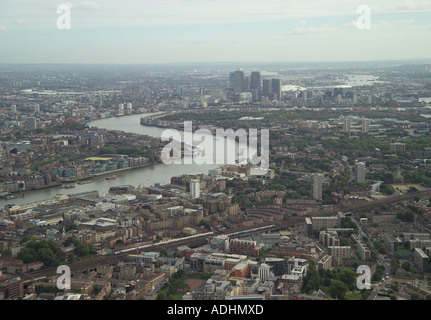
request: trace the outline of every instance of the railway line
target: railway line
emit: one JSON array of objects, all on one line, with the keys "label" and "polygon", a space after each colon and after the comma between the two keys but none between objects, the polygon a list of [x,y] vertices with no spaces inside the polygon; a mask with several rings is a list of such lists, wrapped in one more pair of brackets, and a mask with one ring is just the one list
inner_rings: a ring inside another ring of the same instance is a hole
[{"label": "railway line", "polygon": [[386,198],[381,199],[368,202],[359,203],[345,207],[338,208],[333,210],[329,210],[323,213],[311,214],[302,216],[302,217],[325,216],[330,216],[335,214],[339,212],[348,212],[369,207],[373,207],[378,206],[384,204],[392,204],[412,200],[416,197],[420,197],[419,198],[427,196],[431,196],[431,189],[425,190],[406,194],[399,196],[390,196]]},{"label": "railway line", "polygon": [[[100,256],[80,261],[78,261],[68,264],[72,274],[83,271],[92,269],[102,265],[114,265],[126,259],[128,255],[132,254],[157,250],[163,248],[170,249],[174,249],[179,246],[183,245],[187,245],[191,247],[195,247],[207,243],[205,235],[199,239],[186,239],[175,243],[163,244],[163,243],[150,246],[146,248],[133,248],[132,251],[123,252],[104,256]],[[19,274],[24,279],[24,283],[35,280],[48,278],[61,275],[56,273],[57,267],[53,267]]]},{"label": "railway line", "polygon": [[[384,204],[391,204],[411,200],[415,197],[431,196],[431,190],[425,190],[423,191],[414,192],[399,196],[389,197],[374,201],[361,203],[320,213],[308,214],[303,216],[291,217],[278,223],[268,223],[252,228],[244,228],[233,230],[227,230],[219,234],[234,235],[249,234],[255,232],[270,231],[283,229],[292,226],[303,223],[306,217],[323,216],[330,216],[340,212],[347,212],[369,207],[375,207]],[[117,252],[111,255],[95,257],[90,259],[75,262],[70,264],[72,274],[78,272],[91,269],[101,265],[113,265],[127,258],[127,256],[135,252],[137,253],[157,250],[163,247],[167,249],[174,249],[180,246],[196,247],[207,243],[207,239],[215,234],[212,232],[208,232],[192,239],[188,238],[181,239],[171,242],[161,243],[123,250],[125,252]],[[54,267],[20,274],[26,283],[40,279],[43,279],[59,275],[56,272],[57,267]]]}]

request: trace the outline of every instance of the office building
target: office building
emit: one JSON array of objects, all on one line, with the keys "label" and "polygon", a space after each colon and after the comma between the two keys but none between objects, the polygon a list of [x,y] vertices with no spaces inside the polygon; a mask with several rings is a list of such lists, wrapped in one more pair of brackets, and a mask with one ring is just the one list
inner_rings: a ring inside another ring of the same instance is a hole
[{"label": "office building", "polygon": [[272,87],[272,92],[276,94],[276,99],[280,101],[282,97],[282,80],[280,79],[272,79],[271,83]]},{"label": "office building", "polygon": [[294,271],[298,271],[304,276],[306,276],[308,273],[308,269],[309,267],[308,262],[306,259],[302,259],[293,257],[287,260],[288,275],[289,274],[293,274],[296,272]]},{"label": "office building", "polygon": [[239,93],[244,92],[245,81],[244,78],[244,72],[241,70],[239,69],[230,73],[230,88],[233,89],[234,93]]},{"label": "office building", "polygon": [[11,113],[16,114],[17,112],[17,107],[14,103],[14,105],[11,105]]},{"label": "office building", "polygon": [[258,272],[259,279],[263,282],[264,282],[269,279],[270,273],[270,266],[267,264],[264,263],[259,267]]},{"label": "office building", "polygon": [[263,83],[262,90],[262,92],[267,93],[271,93],[272,91],[272,83],[271,85],[272,81],[269,79],[265,79],[261,82]]},{"label": "office building", "polygon": [[281,258],[267,257],[264,262],[271,267],[271,271],[277,276],[283,275],[285,272],[285,265],[287,264],[285,260]]},{"label": "office building", "polygon": [[250,77],[244,77],[242,89],[242,92],[249,92],[250,84]]},{"label": "office building", "polygon": [[250,86],[249,90],[252,94],[252,100],[253,102],[257,102],[261,100],[260,94],[261,90],[261,73],[256,71],[251,73]]},{"label": "office building", "polygon": [[259,89],[260,91],[261,85],[261,74],[262,73],[255,71],[251,73],[251,77],[250,88],[257,89]]}]

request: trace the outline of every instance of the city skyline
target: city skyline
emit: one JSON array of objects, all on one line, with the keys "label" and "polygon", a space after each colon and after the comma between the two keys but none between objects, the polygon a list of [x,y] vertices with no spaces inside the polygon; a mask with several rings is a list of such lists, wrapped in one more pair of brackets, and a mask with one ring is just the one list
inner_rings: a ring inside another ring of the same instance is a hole
[{"label": "city skyline", "polygon": [[[19,5],[11,1],[4,1],[0,6],[0,41],[4,44],[0,50],[0,63],[91,63],[114,64],[221,62],[241,61],[246,62],[265,61],[269,62],[354,61],[401,60],[428,59],[430,45],[425,41],[431,29],[430,21],[431,1],[398,1],[394,3],[384,0],[369,4],[371,29],[361,31],[356,24],[361,15],[357,10],[364,3],[357,1],[347,3],[337,0],[320,3],[315,1],[291,2],[277,0],[267,1],[236,1],[228,3],[222,0],[212,1],[183,1],[167,0],[154,2],[142,1],[127,1],[119,3],[112,1],[75,1],[67,3],[50,1],[35,4],[29,1],[21,1]],[[57,21],[62,14],[56,11],[61,4],[71,7],[71,30],[61,30],[57,29]]]},{"label": "city skyline", "polygon": [[429,40],[431,0],[380,0],[371,4],[357,1],[228,0],[124,0],[18,1],[0,1],[0,217],[0,300],[92,300],[158,302],[160,315],[261,315],[280,314],[274,302],[285,308],[286,301],[399,300],[431,300],[431,60]]},{"label": "city skyline", "polygon": [[[431,147],[431,64],[361,63],[251,66],[241,62],[237,65],[200,66],[76,65],[0,65],[0,300],[170,300],[201,304],[203,300],[219,301],[228,300],[431,300],[431,286],[421,279],[429,273],[431,250]],[[181,146],[180,157],[193,156],[193,162],[166,163],[163,158],[167,129]],[[260,156],[254,153],[260,140]]]}]

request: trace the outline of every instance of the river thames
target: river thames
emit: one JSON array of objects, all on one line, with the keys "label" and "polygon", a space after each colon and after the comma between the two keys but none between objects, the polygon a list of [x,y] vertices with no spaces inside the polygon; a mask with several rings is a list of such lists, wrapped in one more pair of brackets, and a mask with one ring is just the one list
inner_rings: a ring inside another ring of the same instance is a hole
[{"label": "river thames", "polygon": [[[162,185],[170,183],[171,177],[194,173],[203,173],[208,174],[209,170],[219,167],[219,164],[185,165],[186,164],[176,165],[166,165],[162,163],[149,166],[116,173],[117,180],[106,180],[104,176],[96,178],[94,182],[80,185],[76,184],[76,188],[64,189],[61,186],[38,190],[26,191],[24,198],[13,199],[9,200],[0,200],[0,206],[4,206],[13,204],[20,205],[36,201],[40,201],[49,199],[59,194],[72,194],[97,190],[100,195],[108,192],[110,187],[114,186],[127,185],[146,187],[159,183]],[[111,130],[117,130],[150,136],[156,138],[160,138],[164,129],[158,127],[146,126],[140,124],[140,118],[142,117],[154,115],[159,113],[148,113],[118,117],[114,117],[93,121],[88,123],[89,128],[96,127]]]}]

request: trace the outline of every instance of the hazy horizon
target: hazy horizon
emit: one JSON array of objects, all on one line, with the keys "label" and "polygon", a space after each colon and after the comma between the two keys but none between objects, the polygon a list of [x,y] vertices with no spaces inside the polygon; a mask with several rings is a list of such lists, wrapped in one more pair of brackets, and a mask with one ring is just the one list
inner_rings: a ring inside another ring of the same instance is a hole
[{"label": "hazy horizon", "polygon": [[[61,64],[147,64],[220,63],[308,63],[397,61],[431,59],[431,44],[428,40],[431,29],[431,0],[381,0],[372,2],[332,0],[321,1],[257,0],[171,0],[149,1],[127,0],[119,2],[111,0],[58,2],[50,0],[35,1],[27,0],[16,1],[4,0],[0,4],[0,63]],[[57,20],[64,14],[56,9],[61,5],[66,5],[70,10],[70,29],[61,30],[57,26]],[[357,11],[362,4],[370,9],[370,29],[359,29],[357,23],[364,12]]]}]

